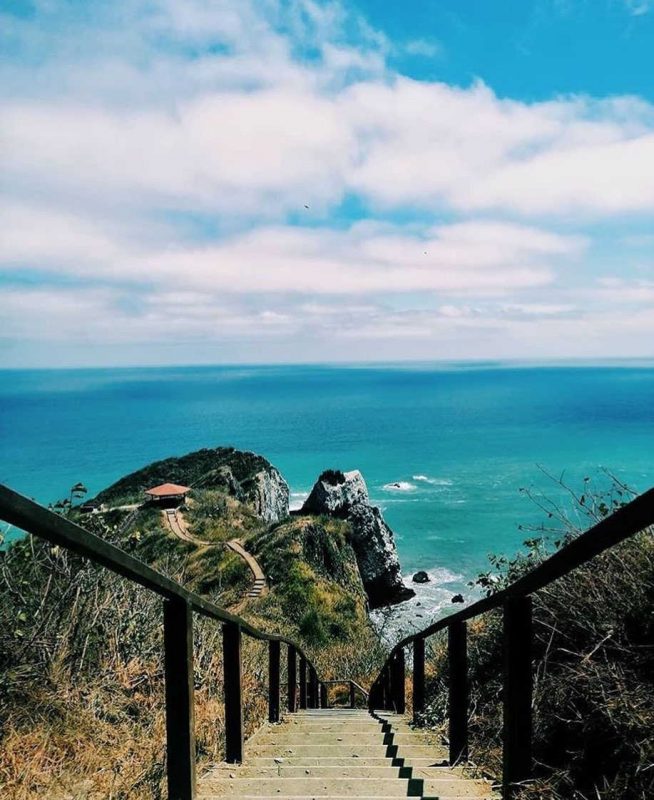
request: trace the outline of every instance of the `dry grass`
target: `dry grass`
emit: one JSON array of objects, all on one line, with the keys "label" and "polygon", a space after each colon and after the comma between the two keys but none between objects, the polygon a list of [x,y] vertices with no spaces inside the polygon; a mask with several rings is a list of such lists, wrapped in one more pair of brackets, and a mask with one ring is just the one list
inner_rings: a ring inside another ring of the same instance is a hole
[{"label": "dry grass", "polygon": [[[654,538],[646,531],[597,558],[534,596],[534,750],[537,779],[521,791],[522,800],[570,800],[649,800],[654,794]],[[492,612],[469,623],[469,651],[471,690],[470,730],[472,759],[496,776],[501,775],[501,702],[502,626],[500,613]],[[443,637],[431,639],[428,666],[428,696],[433,698],[426,718],[433,724],[446,719],[447,673],[446,645]],[[513,574],[534,565],[533,554],[512,565]]]}]

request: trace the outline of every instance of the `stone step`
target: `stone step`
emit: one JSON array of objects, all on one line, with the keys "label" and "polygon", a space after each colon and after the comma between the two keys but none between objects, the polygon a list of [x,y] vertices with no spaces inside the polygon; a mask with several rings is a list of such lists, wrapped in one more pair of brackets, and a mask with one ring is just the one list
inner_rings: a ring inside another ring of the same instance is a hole
[{"label": "stone step", "polygon": [[260,744],[282,744],[292,746],[296,744],[315,745],[367,745],[399,743],[407,741],[406,734],[396,735],[392,743],[390,739],[392,734],[387,734],[388,742],[384,742],[384,734],[371,732],[350,733],[346,730],[326,732],[318,731],[300,730],[296,731],[281,731],[267,732],[255,740]]},{"label": "stone step", "polygon": [[[331,731],[361,732],[368,733],[373,732],[379,734],[383,732],[382,724],[374,721],[368,722],[364,719],[360,720],[356,719],[350,720],[331,720],[323,719],[309,720],[306,719],[302,720],[286,720],[278,727],[282,729],[295,730],[293,729],[307,730],[308,732]],[[271,727],[272,731],[278,726]]]},{"label": "stone step", "polygon": [[[264,766],[295,766],[303,768],[310,767],[335,767],[356,765],[356,768],[387,767],[392,761],[384,756],[374,757],[356,757],[351,755],[344,757],[323,757],[319,756],[311,757],[304,757],[284,756],[280,761],[271,756],[256,756],[247,759],[247,763]],[[424,759],[424,766],[428,767],[432,760]],[[229,768],[239,765],[224,765]]]},{"label": "stone step", "polygon": [[[211,778],[203,782],[203,791],[210,795],[239,797],[250,795],[260,798],[263,794],[293,797],[301,796],[322,797],[335,795],[354,797],[361,795],[381,797],[409,797],[409,780],[396,778],[378,780],[366,778],[346,779],[335,778],[331,779],[306,777],[300,778],[230,779],[218,780]],[[410,796],[420,796],[420,792],[417,788]]]},{"label": "stone step", "polygon": [[[316,758],[325,757],[386,757],[387,747],[382,744],[361,746],[333,745],[272,745],[268,744],[258,745],[253,742],[251,747],[246,747],[247,757],[260,757],[264,756],[275,757],[285,757],[289,756],[300,757],[312,757]],[[413,755],[430,756],[425,751]]]},{"label": "stone step", "polygon": [[355,778],[394,779],[399,777],[400,768],[391,766],[391,759],[385,759],[388,765],[368,766],[358,763],[360,759],[352,759],[345,765],[332,766],[316,765],[308,765],[296,766],[283,763],[272,766],[244,765],[221,765],[214,768],[207,774],[206,779],[223,779],[232,775],[236,778],[301,778],[305,777],[328,778]]}]

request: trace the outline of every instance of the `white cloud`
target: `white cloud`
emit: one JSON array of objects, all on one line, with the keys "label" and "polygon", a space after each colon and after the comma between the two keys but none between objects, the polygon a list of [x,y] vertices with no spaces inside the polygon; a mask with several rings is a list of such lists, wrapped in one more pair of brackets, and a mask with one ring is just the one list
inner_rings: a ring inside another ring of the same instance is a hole
[{"label": "white cloud", "polygon": [[[438,56],[438,44],[424,39],[396,45],[337,2],[123,0],[90,8],[85,16],[59,0],[37,4],[37,21],[2,15],[1,23],[20,58],[0,65],[1,159],[6,199],[1,207],[0,266],[12,276],[3,293],[3,336],[54,342],[234,341],[279,344],[295,352],[323,336],[318,355],[338,356],[337,346],[353,357],[369,357],[380,340],[389,357],[406,354],[423,357],[565,352],[580,354],[646,349],[654,275],[647,257],[613,260],[593,245],[599,230],[591,225],[645,217],[654,210],[654,106],[638,98],[561,97],[532,103],[498,97],[483,81],[464,87],[402,77],[389,66],[397,53]],[[637,225],[619,234],[633,246],[645,246],[647,234]],[[346,222],[350,201],[364,221]],[[43,287],[24,288],[38,274]],[[634,15],[649,4],[631,2]]]},{"label": "white cloud", "polygon": [[177,285],[183,276],[183,291],[218,291],[245,294],[271,293],[328,295],[399,294],[422,291],[462,294],[502,294],[549,284],[553,279],[553,264],[573,263],[583,252],[587,243],[582,237],[556,234],[529,226],[488,221],[448,224],[421,230],[411,226],[360,224],[343,231],[285,226],[266,226],[201,245],[171,240],[162,248],[156,237],[165,235],[159,226],[152,233],[114,228],[110,234],[83,217],[6,205],[3,215],[8,223],[8,235],[0,242],[0,262],[22,270],[36,268],[87,280],[99,279],[159,286]]}]

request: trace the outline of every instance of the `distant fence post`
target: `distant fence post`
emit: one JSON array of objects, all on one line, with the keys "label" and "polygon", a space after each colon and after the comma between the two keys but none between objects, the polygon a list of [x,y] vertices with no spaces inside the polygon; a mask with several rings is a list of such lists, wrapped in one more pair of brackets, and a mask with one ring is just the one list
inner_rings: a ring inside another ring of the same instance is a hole
[{"label": "distant fence post", "polygon": [[425,704],[425,638],[416,638],[413,643],[413,721],[416,725],[419,721],[419,716],[424,712]]},{"label": "distant fence post", "polygon": [[296,650],[293,645],[288,645],[287,656],[287,673],[288,695],[288,711],[292,713],[296,711],[297,703],[296,705],[297,677]]},{"label": "distant fence post", "polygon": [[225,753],[225,760],[229,763],[241,763],[243,758],[243,722],[242,699],[241,634],[240,626],[236,623],[226,621],[223,625],[223,646],[225,694],[225,734],[226,738]]},{"label": "distant fence post", "polygon": [[280,642],[277,640],[269,640],[269,722],[279,722],[280,700]]},{"label": "distant fence post", "polygon": [[350,708],[353,709],[356,707],[355,686],[353,681],[349,681],[349,700]]},{"label": "distant fence post", "polygon": [[448,626],[449,693],[449,755],[450,765],[467,760],[468,754],[468,733],[467,726],[468,704],[467,649],[467,627],[465,621],[457,621]]},{"label": "distant fence post", "polygon": [[167,600],[163,602],[164,614],[164,652],[167,764],[167,783],[169,800],[193,800],[195,789],[195,759],[193,685],[193,639],[192,610],[184,600]]},{"label": "distant fence post", "polygon": [[512,786],[531,777],[532,766],[532,601],[530,596],[508,598],[504,604],[504,660],[503,693],[503,785],[505,798],[511,798]]},{"label": "distant fence post", "polygon": [[328,707],[328,694],[327,685],[323,683],[320,683],[320,707],[324,709]]},{"label": "distant fence post", "polygon": [[307,709],[307,662],[305,657],[301,654],[300,659],[299,673],[300,693],[300,709]]}]

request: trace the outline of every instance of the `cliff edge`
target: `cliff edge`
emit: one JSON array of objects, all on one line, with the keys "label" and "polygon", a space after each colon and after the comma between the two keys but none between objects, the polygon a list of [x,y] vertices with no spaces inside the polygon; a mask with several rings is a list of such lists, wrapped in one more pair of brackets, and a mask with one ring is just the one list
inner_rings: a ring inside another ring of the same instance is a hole
[{"label": "cliff edge", "polygon": [[300,511],[304,515],[327,515],[347,520],[351,528],[350,539],[356,557],[361,577],[371,608],[397,603],[414,596],[415,592],[404,584],[393,532],[384,520],[379,509],[371,505],[365,481],[358,470],[345,473],[335,470],[329,470],[322,473]]}]

